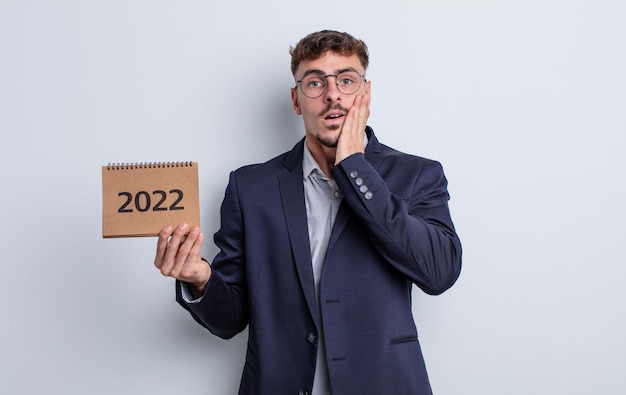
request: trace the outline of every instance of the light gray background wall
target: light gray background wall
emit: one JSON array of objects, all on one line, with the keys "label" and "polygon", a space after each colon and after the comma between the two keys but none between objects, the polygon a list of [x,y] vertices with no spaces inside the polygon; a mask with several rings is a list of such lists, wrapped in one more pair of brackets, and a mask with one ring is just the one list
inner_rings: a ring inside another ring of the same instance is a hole
[{"label": "light gray background wall", "polygon": [[[326,27],[350,32],[369,43],[372,64],[367,77],[373,81],[372,125],[383,142],[411,153],[441,160],[450,183],[451,209],[465,249],[463,274],[455,287],[439,298],[416,292],[414,309],[435,394],[626,394],[626,346],[624,233],[626,100],[625,3],[620,0],[343,1],[89,1],[0,0],[0,12],[1,248],[0,394],[234,394],[243,362],[246,333],[226,342],[202,330],[174,301],[173,281],[162,277],[152,266],[155,238],[102,240],[100,166],[110,162],[193,160],[200,161],[203,230],[210,235],[217,229],[218,211],[229,171],[243,164],[262,161],[289,149],[303,134],[300,120],[291,111],[288,47],[306,34]],[[216,252],[209,238],[203,255],[211,258]]]}]

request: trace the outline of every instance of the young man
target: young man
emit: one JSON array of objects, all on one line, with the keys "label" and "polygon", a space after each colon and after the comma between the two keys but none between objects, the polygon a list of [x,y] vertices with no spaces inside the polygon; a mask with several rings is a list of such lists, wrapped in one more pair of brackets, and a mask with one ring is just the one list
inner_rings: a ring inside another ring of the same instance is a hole
[{"label": "young man", "polygon": [[369,54],[364,43],[343,32],[321,31],[303,38],[291,52],[295,86],[291,91],[294,111],[303,117],[305,136],[292,150],[265,163],[243,167],[231,173],[221,210],[221,226],[214,239],[220,251],[210,265],[199,256],[204,237],[199,228],[188,230],[186,225],[164,227],[158,240],[155,264],[163,274],[177,279],[177,300],[202,325],[216,335],[228,339],[249,326],[248,350],[239,393],[276,395],[291,394],[395,394],[431,394],[411,309],[412,283],[428,294],[440,294],[453,285],[461,270],[461,246],[449,214],[447,183],[440,163],[396,151],[380,143],[367,123],[372,84],[365,77]]}]

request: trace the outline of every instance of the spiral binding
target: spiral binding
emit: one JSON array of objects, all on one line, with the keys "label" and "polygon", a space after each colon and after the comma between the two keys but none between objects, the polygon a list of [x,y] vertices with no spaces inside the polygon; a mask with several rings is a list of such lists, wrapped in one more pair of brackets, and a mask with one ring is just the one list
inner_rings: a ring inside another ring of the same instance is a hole
[{"label": "spiral binding", "polygon": [[128,163],[107,163],[107,170],[120,170],[139,169],[162,168],[182,167],[186,167],[193,166],[193,161],[185,161],[181,162],[150,162]]}]

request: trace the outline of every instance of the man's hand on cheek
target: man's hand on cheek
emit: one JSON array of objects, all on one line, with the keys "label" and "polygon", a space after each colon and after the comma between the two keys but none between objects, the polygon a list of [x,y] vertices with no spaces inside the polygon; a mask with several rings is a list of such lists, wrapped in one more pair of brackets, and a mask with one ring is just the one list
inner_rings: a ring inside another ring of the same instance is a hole
[{"label": "man's hand on cheek", "polygon": [[354,153],[364,152],[364,137],[365,129],[370,112],[369,103],[370,105],[370,97],[369,92],[356,97],[353,106],[349,111],[343,124],[341,132],[339,136],[335,158],[335,165]]}]

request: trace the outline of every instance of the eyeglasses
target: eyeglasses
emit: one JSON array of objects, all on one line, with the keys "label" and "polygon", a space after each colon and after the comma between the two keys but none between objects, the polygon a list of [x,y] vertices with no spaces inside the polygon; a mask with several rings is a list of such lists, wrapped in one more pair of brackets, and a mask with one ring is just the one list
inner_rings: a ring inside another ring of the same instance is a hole
[{"label": "eyeglasses", "polygon": [[355,71],[346,71],[335,75],[331,74],[327,75],[323,75],[315,73],[305,75],[302,79],[296,82],[296,87],[299,84],[301,90],[304,95],[312,99],[320,97],[326,90],[328,77],[335,77],[335,84],[340,92],[347,95],[351,95],[357,92],[361,86],[362,80],[365,80],[365,76],[361,75]]}]

